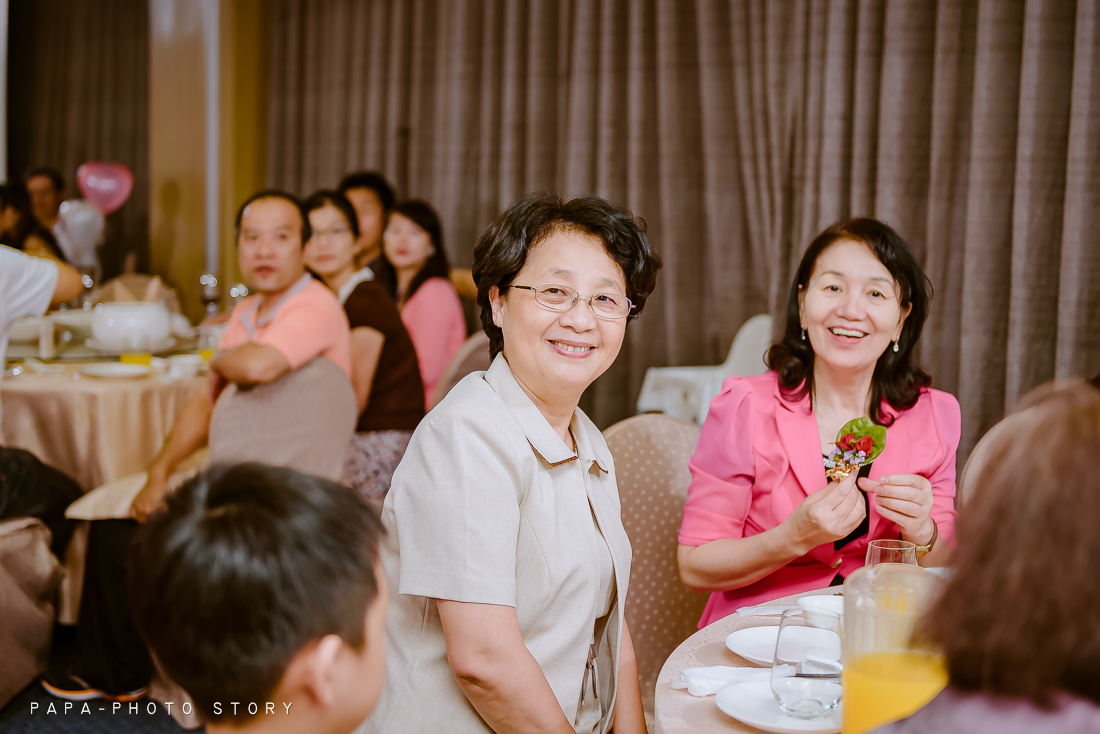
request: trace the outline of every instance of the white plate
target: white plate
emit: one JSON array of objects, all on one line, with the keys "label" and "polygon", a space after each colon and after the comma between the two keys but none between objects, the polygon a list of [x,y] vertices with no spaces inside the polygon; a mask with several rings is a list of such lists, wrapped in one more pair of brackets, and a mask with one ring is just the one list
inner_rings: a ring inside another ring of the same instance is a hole
[{"label": "white plate", "polygon": [[110,362],[89,365],[81,369],[82,375],[101,378],[139,378],[148,376],[151,372],[151,368],[146,365]]},{"label": "white plate", "polygon": [[[730,651],[748,660],[768,667],[773,664],[779,627],[775,626],[746,627],[727,636],[725,643]],[[813,653],[832,660],[840,660],[841,654],[840,637],[833,631],[810,627],[793,627],[787,631],[797,640],[801,640]]]},{"label": "white plate", "polygon": [[716,704],[723,713],[743,723],[765,731],[777,734],[801,734],[805,732],[812,732],[820,734],[838,734],[841,730],[842,715],[840,706],[823,719],[817,720],[807,720],[791,717],[781,710],[771,690],[770,681],[750,681],[730,685],[716,694]]},{"label": "white plate", "polygon": [[135,345],[118,342],[106,342],[93,339],[85,339],[85,346],[102,352],[121,353],[133,353],[142,352],[146,353],[161,352],[171,349],[176,346],[176,340],[170,337],[165,339],[153,341],[140,345]]}]

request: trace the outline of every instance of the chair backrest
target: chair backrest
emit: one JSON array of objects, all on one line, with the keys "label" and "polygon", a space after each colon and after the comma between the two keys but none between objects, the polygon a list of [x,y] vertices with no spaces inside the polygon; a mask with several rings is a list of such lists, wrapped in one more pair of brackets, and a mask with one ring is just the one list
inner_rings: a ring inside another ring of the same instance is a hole
[{"label": "chair backrest", "polygon": [[491,364],[491,360],[489,356],[489,340],[484,331],[478,331],[467,338],[446,369],[437,384],[432,397],[432,407],[438,404],[454,386],[466,376],[474,372],[487,370]]},{"label": "chair backrest", "polygon": [[747,320],[737,332],[726,360],[723,365],[726,376],[751,376],[761,374],[767,369],[763,359],[764,354],[771,344],[772,333],[772,317],[767,314],[759,314]]},{"label": "chair backrest", "polygon": [[645,414],[626,419],[608,428],[603,434],[615,461],[615,469],[622,508],[622,520],[632,544],[633,557],[626,612],[637,659],[644,704],[651,715],[656,681],[663,663],[681,642],[696,631],[708,595],[690,592],[681,582],[677,563],[678,534],[691,477],[687,464],[695,449],[700,432],[699,427],[681,419],[659,414]]},{"label": "chair backrest", "polygon": [[316,357],[305,365],[284,375],[272,382],[243,390],[232,384],[219,396],[211,418],[209,434],[210,464],[254,461],[291,468],[301,472],[340,482],[357,419],[357,406],[354,391],[346,374],[326,357]]}]

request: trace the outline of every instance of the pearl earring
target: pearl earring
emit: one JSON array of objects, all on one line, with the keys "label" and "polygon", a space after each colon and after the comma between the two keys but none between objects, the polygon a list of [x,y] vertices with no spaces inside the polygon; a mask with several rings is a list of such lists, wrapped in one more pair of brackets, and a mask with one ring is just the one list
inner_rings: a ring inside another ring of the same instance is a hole
[{"label": "pearl earring", "polygon": [[893,348],[893,350],[896,354],[899,350],[899,346],[898,341],[896,338],[894,341]]},{"label": "pearl earring", "polygon": [[807,337],[806,336],[806,330],[803,328],[801,332],[801,340],[805,341]]}]

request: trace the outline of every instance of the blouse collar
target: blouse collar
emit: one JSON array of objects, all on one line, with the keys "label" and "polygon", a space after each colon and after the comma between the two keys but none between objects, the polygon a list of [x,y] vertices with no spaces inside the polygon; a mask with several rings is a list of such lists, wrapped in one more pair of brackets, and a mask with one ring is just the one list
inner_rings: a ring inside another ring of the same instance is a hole
[{"label": "blouse collar", "polygon": [[364,267],[352,274],[348,281],[339,289],[337,296],[342,307],[357,285],[363,282],[373,280],[375,276],[372,270],[368,267]]}]

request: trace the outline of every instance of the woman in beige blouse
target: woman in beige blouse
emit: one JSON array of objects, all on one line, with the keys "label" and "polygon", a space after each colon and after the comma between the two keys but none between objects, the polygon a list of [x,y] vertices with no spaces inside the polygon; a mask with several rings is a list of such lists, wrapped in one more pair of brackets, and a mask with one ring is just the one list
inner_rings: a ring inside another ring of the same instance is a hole
[{"label": "woman in beige blouse", "polygon": [[382,558],[395,594],[388,621],[389,660],[387,690],[364,732],[421,733],[590,733],[645,734],[645,726],[634,653],[624,616],[631,551],[621,520],[613,461],[600,432],[577,406],[583,392],[617,357],[628,321],[639,314],[654,286],[660,261],[650,248],[641,223],[596,196],[567,201],[542,193],[523,196],[492,224],[475,246],[473,271],[493,361],[489,371],[468,376],[421,422],[395,475],[382,515],[389,534]]}]

